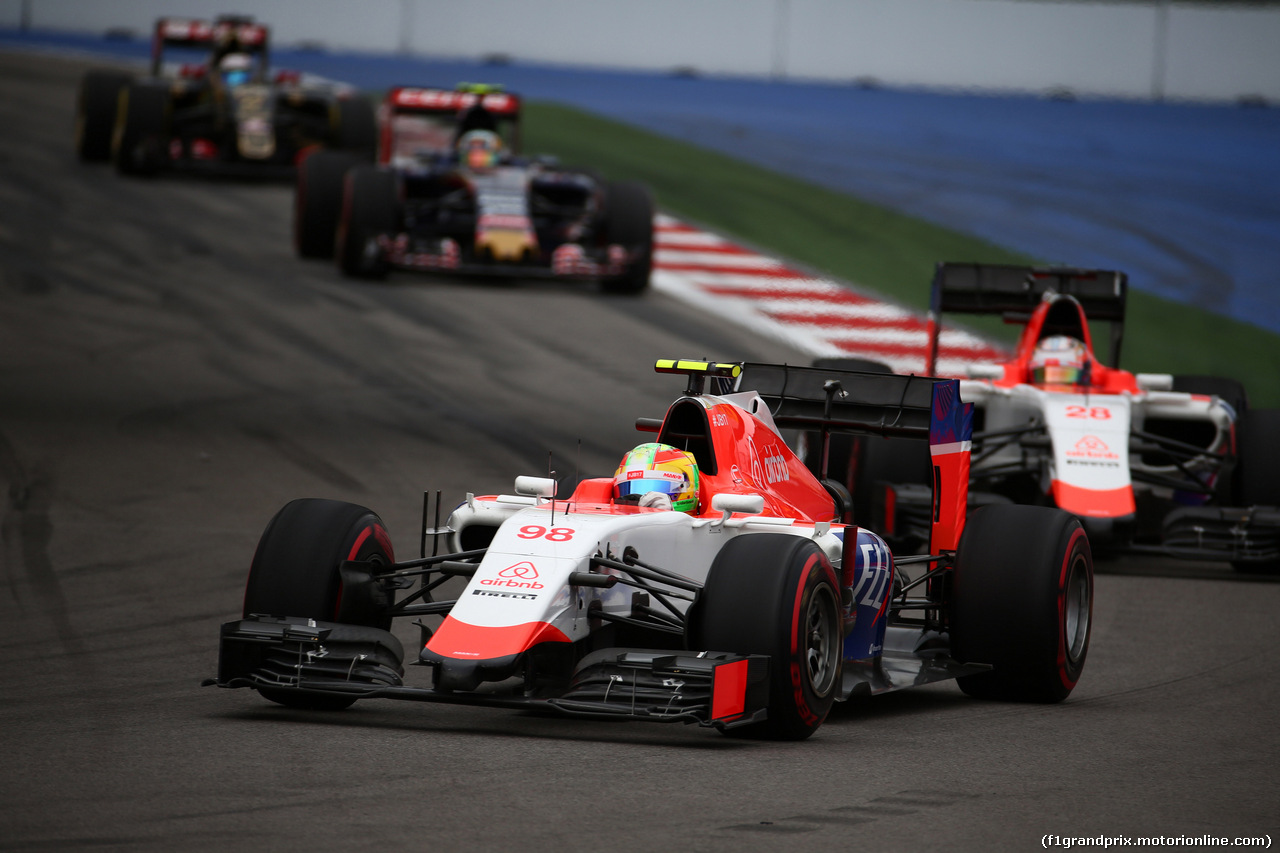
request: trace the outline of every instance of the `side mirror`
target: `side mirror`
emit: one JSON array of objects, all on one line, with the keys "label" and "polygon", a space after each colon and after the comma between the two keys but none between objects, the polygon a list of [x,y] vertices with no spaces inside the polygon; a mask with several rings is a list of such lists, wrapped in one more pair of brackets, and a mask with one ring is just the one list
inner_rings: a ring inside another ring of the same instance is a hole
[{"label": "side mirror", "polygon": [[966,373],[969,379],[1001,379],[1004,375],[1004,369],[1003,365],[993,364],[971,364],[966,366]]},{"label": "side mirror", "polygon": [[764,500],[763,496],[756,494],[719,493],[712,496],[711,505],[713,509],[724,513],[724,520],[727,520],[733,512],[754,515],[760,514],[764,508]]},{"label": "side mirror", "polygon": [[518,476],[515,480],[514,488],[517,495],[532,496],[543,498],[553,498],[557,489],[557,484],[554,479],[525,476]]},{"label": "side mirror", "polygon": [[1173,391],[1173,376],[1169,374],[1160,374],[1138,373],[1135,378],[1137,384],[1140,389],[1148,391]]}]

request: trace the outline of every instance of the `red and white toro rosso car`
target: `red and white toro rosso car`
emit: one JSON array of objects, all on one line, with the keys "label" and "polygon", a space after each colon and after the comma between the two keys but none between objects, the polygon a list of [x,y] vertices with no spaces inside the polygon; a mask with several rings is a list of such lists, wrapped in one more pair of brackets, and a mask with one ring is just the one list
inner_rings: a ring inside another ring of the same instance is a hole
[{"label": "red and white toro rosso car", "polygon": [[[1007,321],[1025,324],[1012,361],[998,366],[975,366],[961,386],[961,398],[975,405],[971,498],[976,503],[1000,501],[1057,506],[1081,518],[1095,547],[1153,552],[1189,558],[1230,560],[1240,569],[1280,568],[1280,411],[1250,409],[1241,383],[1227,378],[1134,373],[1105,365],[1095,354],[1090,322],[1111,324],[1111,364],[1118,364],[1128,284],[1123,272],[947,263],[938,265],[932,293],[930,371],[934,365],[941,313],[1002,314]],[[928,503],[910,486],[885,492],[890,509],[881,520],[892,538],[912,528],[921,539]]]},{"label": "red and white toro rosso car", "polygon": [[[954,677],[973,696],[1053,702],[1068,696],[1081,673],[1088,647],[1093,584],[1089,542],[1077,519],[1057,509],[1003,505],[966,513],[970,407],[959,404],[957,381],[890,375],[876,376],[773,365],[659,361],[658,371],[688,374],[689,386],[661,420],[639,419],[637,428],[657,433],[657,441],[630,452],[614,477],[583,480],[567,500],[556,500],[553,480],[520,476],[511,495],[467,496],[442,527],[423,528],[421,558],[397,562],[384,524],[366,507],[310,498],[286,504],[264,531],[249,571],[242,618],[222,627],[217,686],[256,688],[265,698],[293,707],[334,709],[371,697],[504,706],[601,717],[685,722],[788,739],[805,738],[820,726],[835,701]],[[841,488],[821,484],[788,448],[778,429],[865,430],[927,442],[938,476],[931,554],[896,560],[878,534],[837,521],[845,508]],[[431,618],[413,655],[425,685],[406,682],[401,644],[388,630],[394,618]],[[466,579],[455,599],[435,600],[432,594],[453,577]],[[445,537],[450,553],[426,555],[427,536]],[[703,394],[708,377],[718,388],[736,393]]]},{"label": "red and white toro rosso car", "polygon": [[380,145],[378,167],[361,165],[348,155],[323,151],[305,160],[298,178],[295,209],[295,246],[302,257],[335,258],[342,272],[353,277],[382,278],[391,269],[596,280],[609,292],[636,293],[649,283],[653,248],[653,203],[647,188],[634,182],[605,182],[589,170],[564,168],[549,158],[528,158],[520,155],[520,98],[491,86],[466,84],[455,90],[401,87],[389,91],[379,111]]}]

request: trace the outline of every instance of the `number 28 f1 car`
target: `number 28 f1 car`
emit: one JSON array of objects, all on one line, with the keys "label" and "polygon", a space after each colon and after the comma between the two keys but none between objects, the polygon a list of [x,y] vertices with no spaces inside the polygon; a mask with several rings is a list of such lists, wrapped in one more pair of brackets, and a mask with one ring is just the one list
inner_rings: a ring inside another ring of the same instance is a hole
[{"label": "number 28 f1 car", "polygon": [[319,152],[304,162],[298,176],[295,212],[295,245],[301,257],[335,258],[343,274],[380,279],[391,269],[595,280],[608,292],[636,293],[648,286],[653,254],[653,202],[645,186],[631,182],[605,182],[589,170],[564,168],[550,158],[520,156],[520,98],[490,86],[464,84],[457,90],[402,87],[389,91],[379,112],[380,150],[378,167],[361,165],[337,152]]},{"label": "number 28 f1 car", "polygon": [[[1231,561],[1241,570],[1280,569],[1280,412],[1250,408],[1241,383],[1228,378],[1134,373],[1105,365],[1095,354],[1090,324],[1110,323],[1112,365],[1119,361],[1128,286],[1123,272],[947,263],[938,266],[933,286],[930,335],[935,347],[942,312],[1002,314],[1007,321],[1025,324],[1013,359],[1006,364],[970,368],[972,379],[961,382],[961,398],[975,405],[971,497],[977,503],[998,500],[1057,506],[1081,518],[1095,548]],[[917,541],[923,537],[928,505],[920,485],[897,489],[870,514],[895,534],[914,528]],[[920,483],[918,462],[909,477]]]},{"label": "number 28 f1 car", "polygon": [[[227,16],[211,21],[161,18],[154,27],[150,75],[138,79],[117,71],[90,71],[82,80],[77,108],[76,150],[84,161],[113,160],[120,173],[149,174],[169,168],[237,175],[292,177],[299,155],[318,145],[344,150],[366,160],[373,160],[376,138],[375,116],[370,101],[332,85],[307,84],[297,72],[269,72],[268,28],[245,17]],[[198,50],[200,61],[172,65],[164,57],[173,51],[189,54]]]},{"label": "number 28 f1 car", "polygon": [[[520,476],[511,495],[467,496],[442,526],[428,527],[424,500],[420,558],[397,562],[385,525],[370,509],[333,500],[305,499],[288,503],[267,526],[252,560],[241,619],[223,624],[216,686],[252,688],[271,701],[298,708],[337,709],[370,697],[501,706],[596,717],[683,722],[786,739],[803,739],[819,729],[834,701],[953,678],[972,696],[1028,701],[1059,702],[1071,692],[1083,668],[1089,641],[1093,581],[1090,545],[1078,520],[1058,509],[1004,505],[966,512],[971,407],[959,403],[958,381],[893,375],[874,376],[767,364],[723,364],[663,360],[657,370],[688,375],[688,387],[660,420],[640,418],[636,427],[657,437],[627,454],[614,477],[583,479],[566,500],[555,499],[555,480]],[[868,432],[923,442],[937,471],[930,554],[897,559],[877,533],[839,522],[848,496],[838,485],[820,483],[788,448],[779,429]],[[388,629],[395,618],[427,618],[412,659],[424,683],[408,683],[401,642]],[[456,598],[437,601],[432,594],[456,577],[466,581]],[[446,540],[448,553],[427,555],[427,537]]]}]

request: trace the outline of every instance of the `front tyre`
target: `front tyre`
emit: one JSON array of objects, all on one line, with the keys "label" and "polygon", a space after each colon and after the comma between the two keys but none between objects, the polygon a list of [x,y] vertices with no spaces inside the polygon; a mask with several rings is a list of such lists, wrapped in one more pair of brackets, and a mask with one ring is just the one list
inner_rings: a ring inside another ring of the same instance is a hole
[{"label": "front tyre", "polygon": [[957,551],[952,590],[951,636],[954,655],[959,661],[992,664],[992,671],[957,679],[962,690],[973,697],[1030,702],[1060,702],[1071,693],[1083,669],[1090,639],[1094,567],[1089,542],[1078,519],[1055,508],[1014,505],[990,505],[971,512]]},{"label": "front tyre", "polygon": [[293,617],[387,629],[391,623],[391,617],[370,604],[368,595],[344,595],[339,569],[344,560],[390,564],[395,563],[391,541],[380,518],[368,508],[344,502],[320,499],[298,499],[284,506],[266,527],[255,552],[245,590],[244,617],[254,614],[278,617]]},{"label": "front tyre", "polygon": [[169,143],[170,100],[168,88],[134,82],[119,90],[115,127],[113,131],[111,155],[118,173],[130,175],[152,175],[169,163]]},{"label": "front tyre", "polygon": [[787,741],[808,738],[824,721],[839,690],[842,643],[838,583],[834,569],[818,546],[807,538],[778,534],[748,534],[729,540],[714,559],[691,621],[690,644],[692,649],[770,655],[770,695],[767,721],[729,732],[751,734]]},{"label": "front tyre", "polygon": [[75,131],[75,148],[80,159],[85,162],[104,162],[111,158],[112,136],[115,123],[120,91],[130,83],[131,77],[126,74],[110,71],[89,71],[83,77],[78,94]]},{"label": "front tyre", "polygon": [[[1237,434],[1236,500],[1241,507],[1263,506],[1280,508],[1280,449],[1277,445],[1277,438],[1280,434],[1280,410],[1266,409],[1253,409],[1246,412],[1238,422]],[[1232,564],[1239,572],[1252,573],[1280,573],[1280,559],[1263,561],[1236,561]]]},{"label": "front tyre", "polygon": [[330,259],[334,256],[335,234],[343,201],[344,182],[347,171],[359,164],[360,160],[356,155],[343,151],[318,150],[309,155],[300,165],[296,180],[294,214],[294,244],[299,257]]},{"label": "front tyre", "polygon": [[[392,545],[380,517],[365,507],[338,501],[318,499],[298,499],[284,506],[265,528],[252,561],[244,598],[243,615],[307,618],[322,622],[340,623],[334,641],[387,645],[391,616],[370,605],[368,595],[345,595],[339,569],[343,561],[364,561],[389,565],[395,562]],[[353,704],[357,699],[340,695],[311,694],[262,687],[258,692],[266,699],[289,707],[313,710],[339,710]]]},{"label": "front tyre", "polygon": [[341,214],[336,234],[336,257],[339,268],[347,276],[372,279],[385,279],[388,269],[384,253],[378,244],[378,238],[395,234],[399,225],[399,199],[396,174],[363,164],[347,171],[345,178]]},{"label": "front tyre", "polygon": [[604,292],[618,294],[638,294],[648,287],[652,270],[654,235],[654,208],[652,196],[647,187],[637,182],[614,182],[606,185],[603,233],[605,244],[624,246],[632,261],[622,275],[602,280],[601,286]]}]

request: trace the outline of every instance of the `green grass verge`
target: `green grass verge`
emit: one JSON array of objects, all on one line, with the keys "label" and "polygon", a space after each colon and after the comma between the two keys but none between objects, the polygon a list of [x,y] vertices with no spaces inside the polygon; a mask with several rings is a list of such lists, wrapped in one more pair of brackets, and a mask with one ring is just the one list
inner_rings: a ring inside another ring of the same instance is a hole
[{"label": "green grass verge", "polygon": [[[650,186],[663,210],[732,235],[754,246],[874,291],[910,308],[925,309],[935,262],[1036,263],[1034,259],[987,242],[714,152],[555,103],[526,103],[523,133],[528,152],[555,154],[568,164],[591,166],[609,178],[639,180]],[[1131,371],[1229,376],[1244,382],[1254,406],[1280,407],[1280,335],[1139,291],[1130,292],[1122,364]],[[966,326],[1001,340],[1010,341],[1014,331],[991,318],[964,318]]]}]

